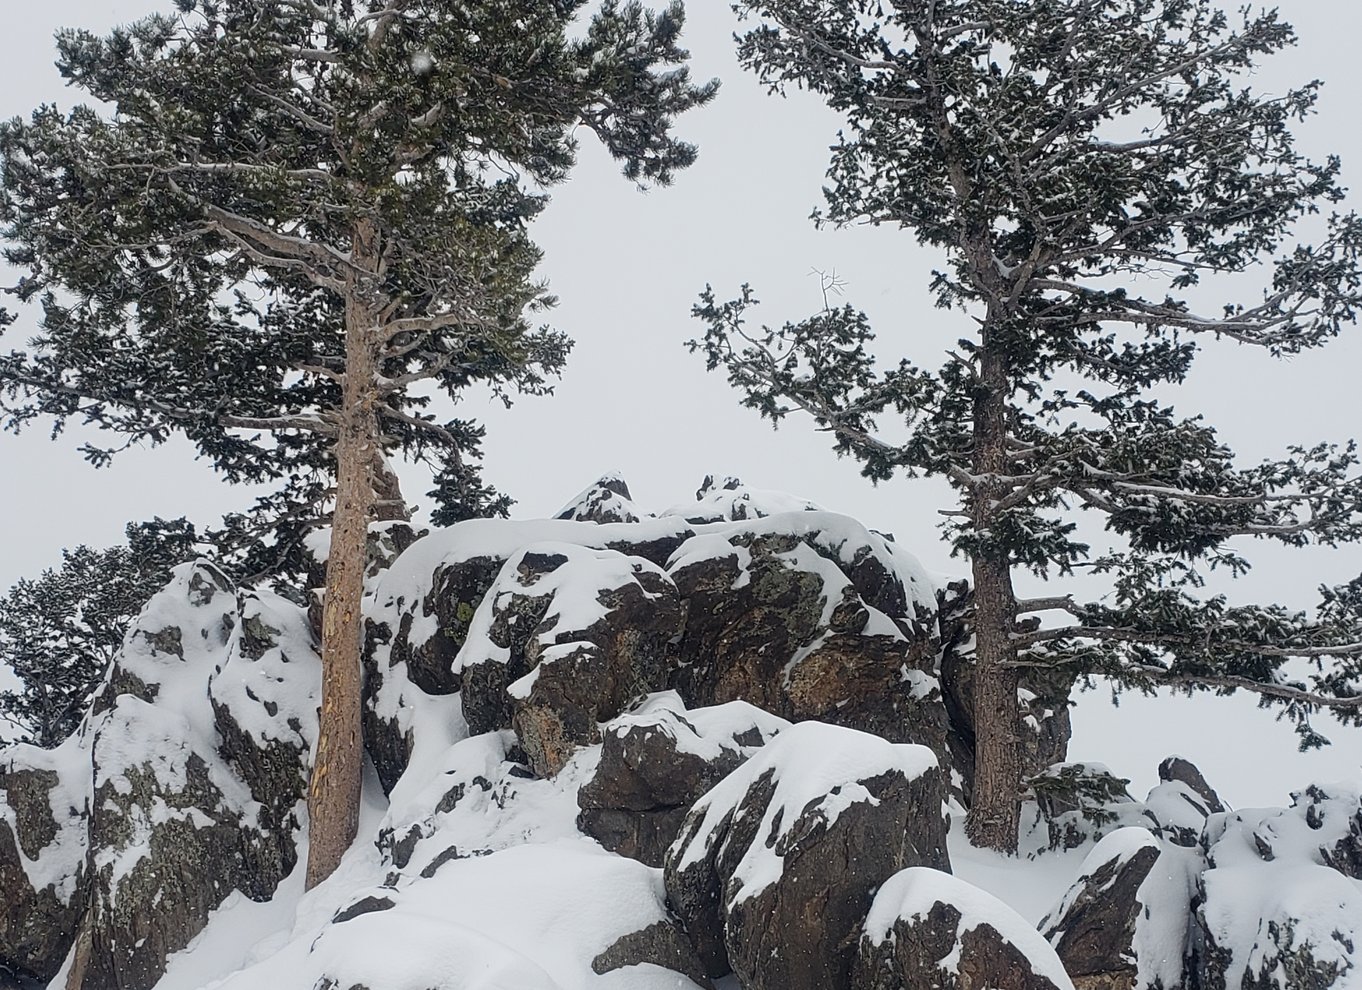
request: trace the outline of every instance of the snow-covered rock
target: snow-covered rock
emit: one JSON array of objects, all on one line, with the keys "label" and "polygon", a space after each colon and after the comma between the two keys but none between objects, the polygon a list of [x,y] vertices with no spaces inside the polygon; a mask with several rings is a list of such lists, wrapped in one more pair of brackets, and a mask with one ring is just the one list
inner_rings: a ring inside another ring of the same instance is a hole
[{"label": "snow-covered rock", "polygon": [[663,516],[678,516],[697,524],[756,519],[784,513],[804,511],[822,511],[822,507],[812,501],[782,492],[752,488],[745,485],[737,477],[708,475],[695,494],[695,501],[676,505],[665,511]]},{"label": "snow-covered rock", "polygon": [[702,795],[741,764],[789,723],[741,701],[688,711],[675,691],[653,696],[637,710],[614,720],[604,728],[601,758],[594,776],[579,792],[578,826],[608,849],[660,868],[689,810]]},{"label": "snow-covered rock", "polygon": [[564,543],[534,543],[508,559],[473,618],[467,640],[454,665],[462,681],[462,711],[472,733],[514,726],[532,768],[541,776],[553,775],[565,764],[575,747],[600,741],[598,724],[616,716],[634,699],[666,686],[670,642],[680,633],[682,617],[676,587],[656,564],[612,550],[595,550]]},{"label": "snow-covered rock", "polygon": [[1199,877],[1194,948],[1199,962],[1199,986],[1207,990],[1342,990],[1362,986],[1362,881],[1339,869],[1338,841],[1348,841],[1353,817],[1362,812],[1362,788],[1340,784],[1328,788],[1314,787],[1296,796],[1291,808],[1241,811],[1212,817],[1202,841],[1207,850],[1207,869]]},{"label": "snow-covered rock", "polygon": [[617,473],[612,472],[604,475],[574,498],[553,517],[557,519],[584,521],[599,523],[628,523],[637,522],[649,515],[634,504],[626,481]]},{"label": "snow-covered rock", "polygon": [[946,788],[935,756],[926,747],[891,743],[863,732],[806,721],[786,729],[695,803],[666,859],[667,900],[680,917],[711,977],[734,971],[745,990],[810,990],[847,985],[859,932],[876,889],[892,874],[914,864],[949,869],[943,803]]},{"label": "snow-covered rock", "polygon": [[90,768],[88,748],[82,739],[74,736],[52,752],[27,745],[15,745],[0,752],[0,975],[7,969],[16,975],[47,980],[58,970],[75,937],[83,910],[86,890],[87,822],[90,798]]},{"label": "snow-covered rock", "polygon": [[1074,990],[1074,986],[1051,947],[1022,917],[993,895],[947,873],[918,866],[893,875],[879,889],[864,924],[849,985],[854,990],[983,990],[1000,987],[1009,990]]},{"label": "snow-covered rock", "polygon": [[[268,592],[238,592],[217,568],[202,562],[178,566],[169,585],[149,601],[130,631],[79,733],[51,754],[16,746],[0,756],[0,876],[6,903],[1,918],[18,909],[19,924],[0,928],[0,965],[46,977],[65,964],[63,980],[77,987],[147,990],[161,977],[168,956],[188,945],[223,901],[237,893],[258,900],[268,899],[294,866],[311,751],[316,735],[319,666],[305,612],[297,606]],[[5,838],[16,838],[24,880],[6,875]]]},{"label": "snow-covered rock", "polygon": [[255,899],[268,899],[297,861],[296,841],[316,724],[319,666],[306,622],[297,606],[272,596],[242,595],[213,566],[201,563],[179,566],[170,584],[150,601],[126,636],[124,647],[95,706],[91,724],[94,795],[89,822],[91,861],[90,901],[74,964],[90,987],[149,988],[159,979],[168,955],[184,947],[203,926],[210,912],[235,890]]},{"label": "snow-covered rock", "polygon": [[815,719],[873,732],[895,741],[927,744],[947,764],[947,722],[936,675],[935,592],[916,560],[889,541],[844,516],[807,510],[708,528],[683,544],[669,560],[668,570],[688,608],[680,642],[676,686],[690,706],[706,706],[740,698],[792,721]]},{"label": "snow-covered rock", "polygon": [[[363,725],[366,745],[385,790],[391,791],[419,750],[438,753],[453,740],[444,727],[463,720],[457,693],[462,685],[462,666],[455,664],[467,641],[473,619],[508,560],[535,543],[558,543],[589,550],[611,550],[660,565],[694,532],[682,519],[598,524],[560,519],[523,521],[498,519],[470,520],[425,536],[408,549],[373,583],[366,605],[365,683]],[[422,729],[432,737],[419,739]]]},{"label": "snow-covered rock", "polygon": [[1136,928],[1145,905],[1139,900],[1140,889],[1161,855],[1161,842],[1145,828],[1129,827],[1114,831],[1095,846],[1082,865],[1080,877],[1039,927],[1079,989],[1134,988],[1139,967],[1135,952]]}]

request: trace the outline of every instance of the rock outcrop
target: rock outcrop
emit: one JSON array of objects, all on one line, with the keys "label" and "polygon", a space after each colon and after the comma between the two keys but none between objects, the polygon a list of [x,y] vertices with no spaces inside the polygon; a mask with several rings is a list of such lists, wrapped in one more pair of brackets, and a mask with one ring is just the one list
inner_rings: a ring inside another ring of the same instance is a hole
[{"label": "rock outcrop", "polygon": [[1161,855],[1161,844],[1149,831],[1135,826],[1118,830],[1098,843],[1083,863],[1080,876],[1054,911],[1041,921],[1039,928],[1052,946],[1078,990],[1135,990],[1139,962],[1135,954],[1136,927],[1145,906],[1139,899],[1139,891]]},{"label": "rock outcrop", "polygon": [[634,504],[626,481],[617,472],[604,475],[573,499],[555,515],[555,519],[593,522],[598,523],[633,523],[650,516]]},{"label": "rock outcrop", "polygon": [[669,643],[681,632],[681,609],[675,586],[658,566],[643,558],[560,543],[531,544],[508,560],[472,620],[468,641],[456,664],[463,681],[462,708],[471,733],[514,727],[535,773],[549,777],[561,769],[576,747],[600,741],[598,725],[620,714],[631,701],[663,687],[667,679]]},{"label": "rock outcrop", "polygon": [[57,750],[47,751],[30,746],[14,746],[0,753],[0,974],[7,970],[15,977],[46,981],[57,972],[76,936],[85,901],[90,787],[89,756],[81,738],[73,737]]},{"label": "rock outcrop", "polygon": [[946,873],[926,868],[910,868],[888,879],[876,895],[858,945],[850,984],[851,990],[915,990],[930,987],[936,990],[1075,990],[1058,958],[1036,931],[1013,910],[988,893]]},{"label": "rock outcrop", "polygon": [[858,934],[877,888],[896,871],[915,864],[949,869],[942,804],[946,790],[935,756],[924,747],[892,744],[871,735],[808,721],[789,727],[695,804],[666,860],[667,899],[693,941],[708,974],[716,977],[732,970],[746,990],[811,990],[848,985]]},{"label": "rock outcrop", "polygon": [[692,537],[674,554],[667,568],[686,606],[675,684],[689,706],[698,707],[741,699],[792,721],[814,719],[875,733],[893,741],[927,744],[948,766],[947,724],[936,675],[937,653],[934,594],[915,560],[886,540],[848,519],[825,512],[805,511],[734,524]]},{"label": "rock outcrop", "polygon": [[[210,913],[235,891],[263,901],[297,863],[296,843],[316,721],[319,668],[305,612],[268,592],[239,592],[213,566],[201,563],[178,567],[170,584],[150,601],[132,628],[80,734],[50,756],[61,770],[39,770],[36,755],[22,747],[6,752],[4,819],[17,825],[20,850],[46,885],[37,900],[19,904],[30,925],[41,918],[47,941],[37,946],[32,940],[0,938],[0,963],[38,975],[51,975],[70,955],[70,985],[102,990],[147,990],[159,980],[168,956],[184,947],[201,931]],[[5,893],[25,889],[5,878]]]},{"label": "rock outcrop", "polygon": [[617,719],[604,729],[600,761],[593,777],[580,789],[578,827],[607,849],[659,868],[693,804],[789,723],[743,702],[687,711],[677,695],[670,693],[658,696],[642,709]]}]

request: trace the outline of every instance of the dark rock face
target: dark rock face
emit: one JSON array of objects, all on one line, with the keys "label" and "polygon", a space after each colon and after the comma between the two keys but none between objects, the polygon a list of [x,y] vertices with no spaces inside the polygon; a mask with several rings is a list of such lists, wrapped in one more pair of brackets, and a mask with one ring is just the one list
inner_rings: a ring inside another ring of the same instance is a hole
[{"label": "dark rock face", "polygon": [[659,868],[693,803],[737,767],[787,723],[742,702],[688,712],[674,694],[657,703],[646,710],[620,718],[604,729],[602,755],[594,777],[578,792],[578,827],[610,850]]},{"label": "dark rock face", "polygon": [[851,730],[806,721],[784,731],[695,805],[667,856],[665,876],[669,904],[681,920],[710,976],[735,971],[742,986],[751,990],[810,990],[848,985],[858,934],[876,889],[889,876],[906,866],[922,864],[949,869],[941,804],[946,793],[939,768],[924,748],[894,745]]},{"label": "dark rock face", "polygon": [[1096,847],[1085,862],[1083,874],[1065,895],[1059,908],[1040,923],[1040,930],[1052,945],[1078,990],[1133,990],[1138,970],[1134,946],[1137,919],[1143,907],[1137,894],[1161,855],[1160,843],[1143,829],[1130,828],[1114,833]]},{"label": "dark rock face", "polygon": [[635,523],[647,516],[633,504],[629,489],[624,479],[616,474],[607,474],[599,479],[576,497],[555,515],[555,519],[582,521],[598,523]]},{"label": "dark rock face", "polygon": [[593,971],[601,975],[633,965],[651,964],[683,974],[693,983],[702,988],[712,988],[694,948],[682,930],[670,922],[656,922],[651,925],[622,937],[597,956],[592,963]]},{"label": "dark rock face", "polygon": [[462,706],[470,731],[476,733],[514,726],[532,768],[541,776],[556,775],[577,747],[599,741],[599,723],[615,717],[634,699],[662,687],[667,677],[669,643],[681,630],[681,608],[674,585],[655,564],[614,552],[556,544],[529,547],[510,559],[481,607],[470,643],[461,660],[463,677]]},{"label": "dark rock face", "polygon": [[[439,565],[431,577],[431,589],[420,603],[399,603],[400,615],[395,628],[384,622],[366,623],[365,673],[362,721],[365,743],[385,792],[390,792],[407,766],[413,743],[409,732],[393,714],[382,709],[377,697],[390,680],[413,684],[428,695],[448,695],[460,690],[461,678],[453,672],[453,663],[465,641],[473,614],[505,563],[500,557],[476,556]],[[412,631],[419,618],[429,622],[433,617],[434,633],[413,643]]]},{"label": "dark rock face", "polygon": [[[856,951],[853,973],[848,984],[854,990],[994,990],[1064,990],[1068,982],[1058,961],[1024,920],[987,894],[951,877],[934,876],[925,870],[908,870],[890,880],[880,892]],[[910,906],[880,905],[905,895],[914,899]],[[987,908],[979,912],[981,899]]]},{"label": "dark rock face", "polygon": [[1224,812],[1226,809],[1215,791],[1206,781],[1200,770],[1191,762],[1181,757],[1171,756],[1161,762],[1158,768],[1159,779],[1164,782],[1179,782],[1185,785],[1198,796],[1209,814]]},{"label": "dark rock face", "polygon": [[71,772],[72,761],[62,758],[80,744],[73,739],[54,754],[28,746],[13,746],[0,755],[0,986],[8,970],[17,986],[20,979],[48,980],[58,971],[74,939],[79,925],[85,889],[85,837],[82,819],[88,806],[88,781]]},{"label": "dark rock face", "polygon": [[925,587],[904,587],[904,576],[895,572],[893,545],[846,519],[826,513],[803,512],[764,519],[723,532],[695,537],[679,549],[668,567],[688,610],[674,683],[689,706],[699,707],[742,699],[791,721],[818,720],[871,732],[895,742],[917,742],[931,747],[945,766],[949,761],[946,720],[935,672],[937,644],[931,598]]},{"label": "dark rock face", "polygon": [[90,987],[147,990],[161,977],[167,956],[185,947],[202,928],[209,914],[235,889],[256,900],[267,899],[296,863],[295,841],[315,726],[319,671],[305,616],[287,603],[264,596],[239,596],[222,575],[208,565],[184,565],[169,586],[149,603],[116,664],[91,727],[94,792],[88,824],[93,866],[75,978]]}]

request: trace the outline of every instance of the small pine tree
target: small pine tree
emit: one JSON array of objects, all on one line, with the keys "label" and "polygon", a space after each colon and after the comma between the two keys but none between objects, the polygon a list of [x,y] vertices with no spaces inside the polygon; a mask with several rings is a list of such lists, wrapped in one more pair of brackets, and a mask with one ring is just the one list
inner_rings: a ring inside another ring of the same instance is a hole
[{"label": "small pine tree", "polygon": [[50,749],[72,734],[122,642],[126,629],[152,595],[169,579],[171,567],[196,556],[199,544],[194,526],[185,520],[158,520],[127,525],[127,544],[100,551],[83,545],[63,551],[61,567],[44,571],[37,579],[21,579],[0,600],[0,667],[8,667],[20,680],[21,690],[0,693],[0,717],[18,729],[19,740]]},{"label": "small pine tree", "polygon": [[[1293,145],[1290,125],[1313,110],[1318,83],[1269,97],[1243,81],[1261,59],[1294,42],[1293,32],[1274,12],[1229,14],[1212,0],[894,0],[738,0],[739,15],[756,23],[739,39],[740,60],[776,93],[791,85],[818,93],[847,120],[832,153],[821,223],[906,227],[948,262],[931,280],[940,308],[965,312],[967,334],[935,372],[910,363],[876,364],[868,318],[847,305],[775,329],[748,326],[751,291],[725,304],[707,290],[695,312],[709,327],[698,347],[745,394],[742,402],[774,420],[804,410],[876,481],[901,473],[945,476],[961,499],[947,527],[956,551],[971,561],[975,594],[977,751],[969,833],[976,842],[1004,851],[1016,849],[1021,769],[1017,715],[1018,670],[1028,664],[1112,677],[1129,686],[1252,690],[1299,721],[1306,742],[1317,742],[1307,716],[1321,705],[1362,721],[1362,648],[1358,584],[1330,591],[1315,618],[1274,606],[1235,606],[1200,591],[1208,569],[1248,566],[1228,542],[1237,536],[1332,545],[1362,537],[1362,492],[1354,444],[1302,446],[1275,463],[1241,466],[1208,423],[1180,416],[1158,396],[1183,381],[1198,354],[1234,342],[1281,357],[1325,343],[1354,321],[1362,295],[1362,221],[1353,213],[1328,215],[1319,244],[1297,242],[1298,221],[1341,202],[1338,159],[1310,162]],[[1081,604],[1063,593],[1021,601],[1012,586],[1018,568],[1044,578],[1082,567],[1110,577],[1112,591],[1101,603]],[[1271,259],[1271,285],[1260,298],[1203,313],[1193,303],[1229,276]],[[1099,513],[1120,548],[1097,554],[1076,537],[1073,508]],[[1071,620],[1042,628],[1040,612]],[[886,417],[907,428],[881,431]]]},{"label": "small pine tree", "polygon": [[[0,357],[0,384],[15,424],[43,416],[84,418],[136,441],[183,433],[230,478],[280,480],[293,496],[290,516],[325,494],[334,505],[322,630],[322,718],[310,792],[309,886],[329,875],[356,833],[360,780],[360,615],[366,524],[386,510],[375,494],[389,452],[432,459],[442,466],[437,492],[455,499],[496,502],[467,463],[481,435],[465,421],[440,422],[426,412],[431,387],[455,398],[474,382],[506,391],[543,391],[564,360],[566,338],[529,321],[552,301],[533,274],[540,255],[526,231],[547,200],[541,190],[566,178],[576,158],[578,132],[593,132],[635,181],[666,183],[696,155],[670,132],[676,115],[711,98],[716,86],[691,84],[678,41],[684,15],[679,1],[656,13],[633,1],[606,0],[580,25],[588,0],[502,0],[465,4],[356,0],[177,0],[175,16],[153,16],[103,38],[76,31],[59,34],[59,67],[68,81],[114,109],[111,117],[87,106],[63,113],[50,106],[0,127],[0,214],[9,262],[26,270],[17,294],[42,305],[42,331],[31,350]],[[441,514],[458,517],[482,506],[446,504]]]}]

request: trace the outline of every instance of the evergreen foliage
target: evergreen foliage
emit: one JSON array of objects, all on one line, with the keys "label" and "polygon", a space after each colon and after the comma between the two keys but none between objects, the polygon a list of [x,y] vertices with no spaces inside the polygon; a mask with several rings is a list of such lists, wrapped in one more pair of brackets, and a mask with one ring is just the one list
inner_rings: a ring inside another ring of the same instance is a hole
[{"label": "evergreen foliage", "polygon": [[76,729],[93,694],[122,643],[125,630],[151,596],[169,580],[171,568],[196,555],[199,542],[194,526],[183,519],[156,520],[126,526],[127,544],[99,551],[84,545],[63,552],[61,567],[44,571],[37,579],[21,579],[0,600],[0,665],[14,671],[23,690],[0,692],[0,717],[18,729],[19,739],[48,749],[59,744]]},{"label": "evergreen foliage", "polygon": [[[284,495],[264,513],[297,527],[329,497],[334,506],[322,619],[322,716],[309,794],[309,887],[328,876],[356,834],[360,783],[360,609],[367,524],[406,513],[386,460],[390,452],[434,461],[443,519],[498,507],[473,466],[481,430],[465,420],[440,421],[426,411],[433,391],[456,398],[476,382],[502,395],[543,392],[564,361],[567,339],[530,321],[553,301],[533,275],[539,256],[527,228],[546,203],[544,189],[565,179],[576,158],[578,129],[594,133],[633,181],[664,184],[695,159],[695,149],[670,133],[675,115],[711,99],[717,85],[692,85],[678,41],[684,14],[679,0],[657,13],[633,1],[606,0],[581,24],[588,0],[176,0],[177,14],[150,17],[103,38],[75,30],[58,35],[59,67],[68,81],[114,109],[111,117],[84,105],[64,113],[50,106],[0,126],[0,217],[8,261],[26,271],[15,292],[42,305],[41,333],[29,349],[0,358],[0,387],[12,427],[40,417],[85,419],[137,443],[183,432],[229,479],[276,480]],[[89,450],[97,464],[111,452]]]},{"label": "evergreen foliage", "polygon": [[12,430],[37,420],[92,422],[120,439],[83,452],[97,466],[132,443],[158,443],[180,432],[231,481],[276,482],[277,493],[235,522],[255,540],[258,569],[298,568],[297,539],[325,514],[344,368],[345,292],[354,223],[361,218],[381,232],[381,261],[371,290],[384,331],[375,404],[384,454],[429,460],[437,470],[436,512],[446,520],[504,511],[507,501],[479,479],[480,426],[465,419],[442,421],[426,412],[431,385],[454,398],[476,382],[502,395],[543,392],[562,366],[570,341],[534,320],[553,300],[532,274],[540,256],[526,229],[547,202],[543,190],[566,177],[576,155],[578,128],[595,132],[635,181],[665,183],[694,159],[695,149],[669,135],[673,116],[713,95],[714,85],[691,85],[677,41],[684,16],[679,2],[660,12],[608,0],[579,32],[587,0],[477,3],[176,0],[176,13],[151,17],[101,38],[75,29],[58,35],[59,67],[67,82],[114,109],[45,107],[0,126],[0,211],[7,261],[25,273],[10,293],[41,308],[40,331],[27,347],[0,356],[0,410]]},{"label": "evergreen foliage", "polygon": [[[944,476],[960,496],[947,533],[974,570],[981,740],[971,833],[994,848],[1015,848],[1018,774],[1014,696],[1018,666],[1037,665],[1108,676],[1127,686],[1253,690],[1297,721],[1305,744],[1320,742],[1308,716],[1322,706],[1362,723],[1362,599],[1357,584],[1326,590],[1322,609],[1312,616],[1273,606],[1238,606],[1202,590],[1208,570],[1246,568],[1235,537],[1335,546],[1362,537],[1362,492],[1354,443],[1301,445],[1270,464],[1242,465],[1208,422],[1178,413],[1164,398],[1201,355],[1236,342],[1281,358],[1325,343],[1354,323],[1362,293],[1362,219],[1340,208],[1339,160],[1309,161],[1295,148],[1290,127],[1313,111],[1319,83],[1268,96],[1246,85],[1254,66],[1296,39],[1274,11],[1229,13],[1209,0],[738,0],[740,59],[774,92],[808,88],[846,117],[831,159],[819,223],[897,225],[946,257],[930,282],[940,308],[964,313],[972,330],[936,369],[874,352],[868,317],[846,305],[774,329],[749,325],[752,291],[725,303],[707,289],[695,311],[708,330],[693,346],[726,372],[748,405],[776,422],[795,409],[806,413],[877,482],[899,474]],[[1063,594],[1018,601],[1011,576],[1019,568],[1048,579],[1085,567],[1109,578],[1112,592],[1087,605]],[[1099,512],[1118,550],[1095,552],[1076,533],[1075,508]],[[1267,266],[1269,285],[1257,299],[1235,302],[1233,275]]]}]

